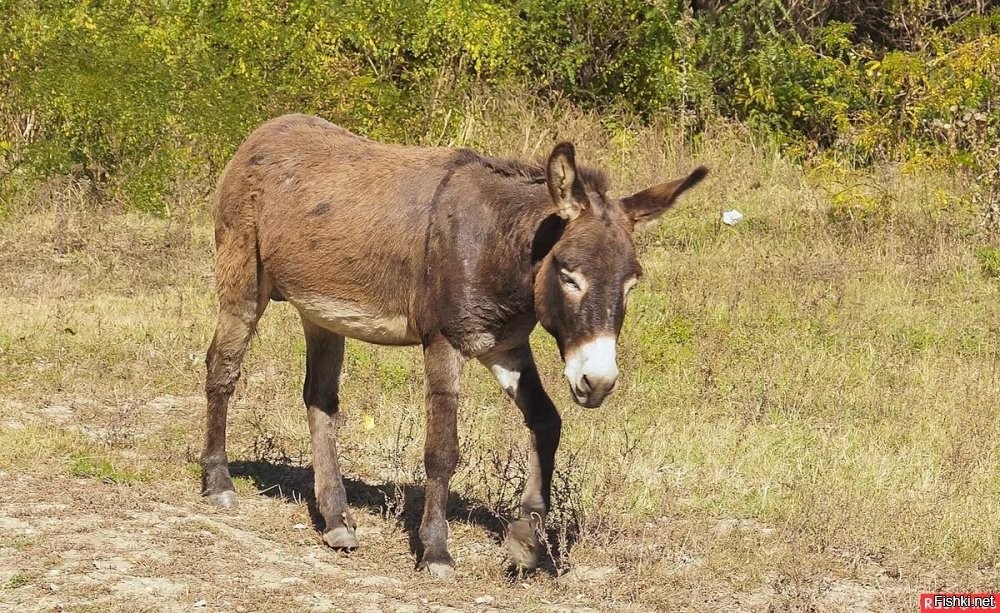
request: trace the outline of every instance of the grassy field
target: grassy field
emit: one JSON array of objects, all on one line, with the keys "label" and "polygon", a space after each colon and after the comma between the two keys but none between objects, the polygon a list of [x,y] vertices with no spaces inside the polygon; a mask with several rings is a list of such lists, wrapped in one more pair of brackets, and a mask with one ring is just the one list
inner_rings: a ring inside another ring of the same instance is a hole
[{"label": "grassy field", "polygon": [[[954,179],[893,166],[854,174],[825,167],[803,170],[735,128],[715,129],[692,147],[677,133],[649,128],[605,132],[584,115],[491,122],[470,117],[450,142],[504,155],[540,156],[556,136],[575,138],[581,158],[607,166],[621,193],[707,163],[713,174],[640,241],[645,277],[636,290],[620,344],[623,382],[601,410],[583,410],[569,400],[554,343],[539,332],[534,341],[543,375],[565,421],[548,566],[529,577],[510,574],[499,537],[523,481],[528,440],[517,411],[478,363],[466,367],[460,426],[463,460],[453,484],[452,551],[460,566],[456,581],[438,583],[414,571],[411,549],[421,504],[422,377],[420,351],[348,343],[343,394],[342,461],[363,547],[350,556],[324,549],[312,524],[308,432],[300,399],[305,347],[293,308],[275,303],[264,316],[230,412],[230,453],[243,502],[238,512],[218,513],[199,500],[198,464],[203,410],[204,353],[214,326],[211,232],[206,200],[198,195],[169,219],[101,210],[79,189],[62,184],[12,208],[0,227],[0,559],[0,609],[129,610],[604,610],[916,610],[920,591],[1000,590],[1000,460],[997,254],[978,230],[978,215],[961,205],[965,187]],[[733,228],[719,223],[721,210],[742,210],[747,219]]]}]

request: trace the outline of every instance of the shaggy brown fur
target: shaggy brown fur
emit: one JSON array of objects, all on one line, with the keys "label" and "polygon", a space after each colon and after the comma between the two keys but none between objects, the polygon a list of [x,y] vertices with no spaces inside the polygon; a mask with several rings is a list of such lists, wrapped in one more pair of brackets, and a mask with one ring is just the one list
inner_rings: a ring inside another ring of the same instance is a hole
[{"label": "shaggy brown fur", "polygon": [[[365,139],[318,118],[291,114],[265,123],[243,143],[221,176],[214,208],[219,319],[206,359],[207,431],[202,461],[204,494],[221,507],[236,503],[225,450],[227,404],[239,377],[241,362],[256,324],[271,299],[288,300],[301,314],[308,348],[304,396],[312,440],[317,504],[326,523],[323,538],[332,547],[353,548],[358,544],[340,473],[335,441],[339,378],[346,336],[380,344],[422,344],[425,352],[427,432],[425,444],[426,501],[420,537],[424,547],[421,565],[436,575],[447,574],[454,564],[447,550],[446,505],[449,483],[458,460],[457,411],[461,369],[466,359],[477,358],[490,369],[523,413],[533,441],[531,474],[522,501],[522,518],[513,524],[508,541],[515,561],[524,567],[537,565],[540,548],[536,529],[549,507],[549,490],[561,421],[538,378],[527,337],[539,321],[556,339],[565,357],[601,336],[617,337],[625,311],[626,292],[640,273],[631,238],[633,227],[661,213],[684,191],[705,176],[701,168],[684,179],[660,185],[623,200],[609,199],[604,173],[576,165],[572,145],[559,143],[545,165],[483,157],[469,150],[394,146]],[[587,372],[585,356],[578,361],[582,374],[570,384],[576,402],[596,407],[614,387],[616,372]]]}]

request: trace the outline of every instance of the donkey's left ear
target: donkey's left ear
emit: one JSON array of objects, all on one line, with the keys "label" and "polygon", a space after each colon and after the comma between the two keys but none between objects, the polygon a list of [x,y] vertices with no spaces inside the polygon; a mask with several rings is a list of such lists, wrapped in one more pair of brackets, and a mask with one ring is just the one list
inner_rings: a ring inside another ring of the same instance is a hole
[{"label": "donkey's left ear", "polygon": [[571,221],[579,216],[587,202],[587,198],[582,184],[577,174],[575,158],[575,149],[572,143],[563,141],[556,145],[549,157],[546,166],[546,182],[552,199],[557,208],[559,217],[567,221]]},{"label": "donkey's left ear", "polygon": [[708,168],[701,166],[692,171],[687,177],[654,186],[622,199],[621,204],[632,223],[633,230],[638,229],[652,223],[662,215],[675,201],[680,194],[698,184],[708,173]]}]

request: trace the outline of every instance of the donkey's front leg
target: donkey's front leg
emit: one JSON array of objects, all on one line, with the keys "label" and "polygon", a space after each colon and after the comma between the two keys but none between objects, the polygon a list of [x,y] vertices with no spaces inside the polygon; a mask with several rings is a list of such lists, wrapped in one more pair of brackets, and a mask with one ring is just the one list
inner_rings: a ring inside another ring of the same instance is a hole
[{"label": "donkey's front leg", "polygon": [[425,345],[425,387],[426,427],[424,460],[426,473],[425,506],[419,535],[424,548],[420,568],[428,570],[435,577],[449,576],[453,571],[454,562],[447,549],[448,526],[446,519],[446,509],[449,491],[449,482],[454,473],[458,460],[457,411],[461,372],[464,359],[445,339],[439,337]]},{"label": "donkey's front leg", "polygon": [[522,497],[520,518],[512,523],[507,535],[506,544],[514,563],[521,568],[530,569],[538,565],[542,551],[542,542],[539,536],[544,528],[545,516],[551,508],[550,494],[555,454],[559,444],[561,429],[561,419],[555,407],[542,386],[529,344],[525,344],[509,351],[487,355],[480,359],[492,372],[506,393],[513,399],[520,410],[531,433],[532,445],[529,476]]}]

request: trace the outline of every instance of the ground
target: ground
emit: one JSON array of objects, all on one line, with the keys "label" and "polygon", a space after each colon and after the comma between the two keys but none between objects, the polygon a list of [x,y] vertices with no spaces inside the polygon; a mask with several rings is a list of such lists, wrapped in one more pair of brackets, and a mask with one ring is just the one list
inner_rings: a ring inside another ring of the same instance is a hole
[{"label": "ground", "polygon": [[[630,159],[609,143],[577,146],[607,165],[624,189],[708,163],[714,173],[654,230],[639,239],[645,276],[636,291],[621,339],[622,388],[598,411],[575,407],[565,391],[558,354],[544,333],[533,338],[544,379],[567,424],[559,456],[547,564],[527,576],[512,572],[500,541],[524,477],[527,436],[516,411],[484,370],[470,364],[464,375],[460,430],[463,460],[453,484],[450,521],[456,577],[440,582],[416,571],[415,532],[421,505],[421,359],[418,351],[347,344],[340,448],[362,547],[349,555],[324,548],[315,527],[307,429],[300,400],[304,346],[293,309],[272,304],[249,353],[230,416],[230,453],[241,501],[237,511],[217,511],[199,497],[198,465],[203,415],[204,354],[214,326],[211,231],[203,198],[165,218],[116,211],[65,185],[7,210],[0,233],[0,610],[422,611],[426,610],[627,611],[674,610],[779,611],[913,611],[922,591],[983,591],[1000,589],[1000,429],[996,417],[999,295],[992,248],[955,179],[891,168],[833,177],[786,163],[775,151],[718,136],[692,157],[660,152]],[[747,216],[737,227],[722,226],[719,213],[735,207]]]},{"label": "ground", "polygon": [[[2,602],[12,610],[218,610],[399,611],[510,610],[567,611],[680,609],[767,610],[783,603],[796,608],[806,604],[819,610],[876,610],[913,603],[906,581],[874,561],[860,561],[868,582],[825,576],[798,580],[788,586],[777,579],[739,591],[703,582],[714,573],[699,551],[718,552],[733,543],[768,549],[776,536],[774,530],[746,521],[679,522],[660,517],[633,533],[618,533],[621,542],[574,552],[574,563],[558,578],[549,569],[525,577],[504,569],[507,563],[496,534],[456,512],[452,514],[452,552],[461,564],[454,579],[440,582],[414,570],[410,534],[400,522],[373,511],[359,514],[359,535],[365,546],[351,554],[336,553],[323,545],[315,529],[307,503],[292,496],[246,493],[238,512],[218,512],[200,501],[191,481],[159,483],[152,487],[116,484],[104,479],[24,473],[0,475],[9,486],[0,510],[0,526],[6,532],[0,554],[0,577],[6,584]],[[197,420],[198,399],[161,398],[154,411]],[[363,509],[376,502],[361,483],[351,482],[352,501]],[[73,419],[73,412],[63,407],[38,414],[43,421]],[[840,561],[846,569],[853,561]]]},{"label": "ground", "polygon": [[[559,577],[551,567],[524,577],[510,570],[496,532],[456,506],[451,514],[452,551],[460,565],[456,578],[440,582],[414,570],[411,520],[385,515],[378,485],[350,479],[349,492],[358,514],[361,549],[346,555],[322,545],[307,500],[276,484],[262,492],[246,487],[238,511],[220,512],[199,500],[195,479],[120,484],[114,475],[61,476],[37,467],[0,473],[6,489],[0,508],[0,583],[0,610],[133,611],[499,611],[514,610],[554,612],[680,610],[760,611],[787,610],[844,611],[915,610],[917,590],[947,587],[961,575],[886,559],[856,559],[851,551],[818,554],[798,549],[775,529],[748,520],[679,520],[663,516],[614,534],[608,542],[577,543]],[[17,407],[19,418],[4,422],[4,428],[64,427],[71,431],[88,427],[70,403],[33,410]],[[140,409],[142,418],[199,421],[200,398],[160,397]],[[289,468],[274,475],[291,487],[304,485],[308,472]],[[778,556],[761,575],[739,563],[755,564],[772,555]],[[418,508],[406,511],[416,520]]]}]

